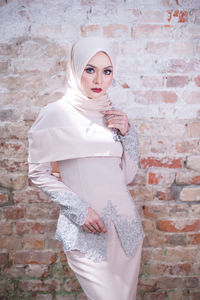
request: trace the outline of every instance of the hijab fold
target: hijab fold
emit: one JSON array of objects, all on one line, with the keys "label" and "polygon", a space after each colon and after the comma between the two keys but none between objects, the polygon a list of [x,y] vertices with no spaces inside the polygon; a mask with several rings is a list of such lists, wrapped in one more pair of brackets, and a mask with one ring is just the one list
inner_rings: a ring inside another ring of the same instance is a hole
[{"label": "hijab fold", "polygon": [[49,104],[41,109],[39,114],[28,133],[29,143],[28,163],[35,163],[49,162],[81,157],[98,156],[116,156],[121,157],[122,153],[122,148],[121,143],[114,140],[114,132],[104,124],[103,115],[99,111],[113,108],[112,103],[107,94],[97,98],[91,99],[85,96],[81,88],[81,77],[85,67],[92,56],[100,51],[104,51],[110,57],[114,70],[115,62],[115,58],[113,49],[110,43],[107,39],[96,37],[81,38],[72,48],[71,54],[70,65],[68,71],[68,86],[65,95],[59,100]]}]

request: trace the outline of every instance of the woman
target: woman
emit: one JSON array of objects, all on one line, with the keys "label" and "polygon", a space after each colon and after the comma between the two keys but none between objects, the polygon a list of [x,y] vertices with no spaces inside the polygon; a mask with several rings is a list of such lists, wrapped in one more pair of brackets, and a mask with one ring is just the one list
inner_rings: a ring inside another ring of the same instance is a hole
[{"label": "woman", "polygon": [[[60,207],[60,214],[58,220],[55,238],[61,241],[70,267],[74,272],[88,298],[94,300],[131,300],[136,299],[137,286],[144,232],[141,223],[135,204],[126,186],[134,179],[138,166],[137,137],[135,131],[126,114],[115,109],[106,92],[112,83],[115,66],[115,59],[113,50],[110,43],[106,39],[95,37],[88,37],[78,41],[72,48],[69,71],[68,90],[63,98],[42,108],[37,119],[29,132],[29,176],[34,184],[50,196]],[[57,161],[61,175],[62,181],[51,175],[51,165],[52,161]]]}]

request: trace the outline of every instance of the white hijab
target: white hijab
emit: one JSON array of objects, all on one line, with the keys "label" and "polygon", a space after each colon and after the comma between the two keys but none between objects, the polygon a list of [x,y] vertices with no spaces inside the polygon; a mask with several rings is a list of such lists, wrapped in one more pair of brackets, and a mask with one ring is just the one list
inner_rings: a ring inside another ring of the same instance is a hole
[{"label": "white hijab", "polygon": [[84,93],[81,87],[81,77],[86,65],[91,58],[98,52],[105,52],[109,57],[112,63],[114,71],[115,65],[115,57],[114,50],[110,41],[104,38],[100,37],[89,37],[81,39],[73,45],[71,52],[70,64],[68,71],[68,87],[65,95],[63,98],[64,101],[68,101],[72,106],[84,113],[91,116],[102,116],[102,114],[98,111],[103,110],[112,109],[112,102],[109,98],[107,94],[103,96],[93,99],[88,98]]},{"label": "white hijab", "polygon": [[[82,92],[80,83],[83,70],[90,59],[93,55],[100,51],[105,51],[109,56],[114,67],[115,61],[113,51],[107,40],[100,38],[85,38],[78,41],[74,46],[72,50],[71,64],[69,70],[69,86],[66,95],[61,99],[49,104],[40,110],[40,113],[30,129],[28,134],[29,142],[29,150],[28,159],[29,163],[39,163],[63,160],[80,157],[101,156],[116,156],[121,157],[122,153],[122,149],[121,144],[115,142],[112,131],[107,127],[101,124],[103,119],[100,110],[110,109],[112,104],[107,95],[93,99],[86,97]],[[97,134],[93,134],[87,129],[92,127]],[[98,120],[91,123],[91,116]]]}]

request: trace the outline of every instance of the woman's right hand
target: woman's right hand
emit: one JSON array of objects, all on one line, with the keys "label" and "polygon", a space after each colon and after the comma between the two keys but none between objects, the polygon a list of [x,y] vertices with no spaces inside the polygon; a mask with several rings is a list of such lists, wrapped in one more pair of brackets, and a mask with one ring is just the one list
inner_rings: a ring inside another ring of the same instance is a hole
[{"label": "woman's right hand", "polygon": [[82,228],[91,233],[99,233],[103,232],[106,233],[107,231],[105,226],[103,222],[99,216],[97,213],[95,213],[97,212],[90,207],[88,209],[88,213],[87,218],[85,222],[82,226]]}]

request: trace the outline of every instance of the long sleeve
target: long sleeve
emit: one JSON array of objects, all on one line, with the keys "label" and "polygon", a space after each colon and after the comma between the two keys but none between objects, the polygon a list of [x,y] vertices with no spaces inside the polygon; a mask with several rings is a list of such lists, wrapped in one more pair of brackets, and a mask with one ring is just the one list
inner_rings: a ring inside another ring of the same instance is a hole
[{"label": "long sleeve", "polygon": [[120,135],[120,140],[122,143],[124,151],[123,152],[121,162],[121,167],[124,173],[126,185],[132,182],[138,170],[138,137],[136,132],[131,122],[130,123],[130,127],[128,133],[125,134],[127,135]]},{"label": "long sleeve", "polygon": [[88,207],[90,206],[75,193],[62,182],[58,180],[55,176],[51,175],[52,172],[51,163],[46,163],[29,163],[29,177],[34,185],[35,185],[39,188],[49,196],[50,196],[53,201],[59,205],[61,209],[65,216],[78,225],[84,225],[88,212]]}]

